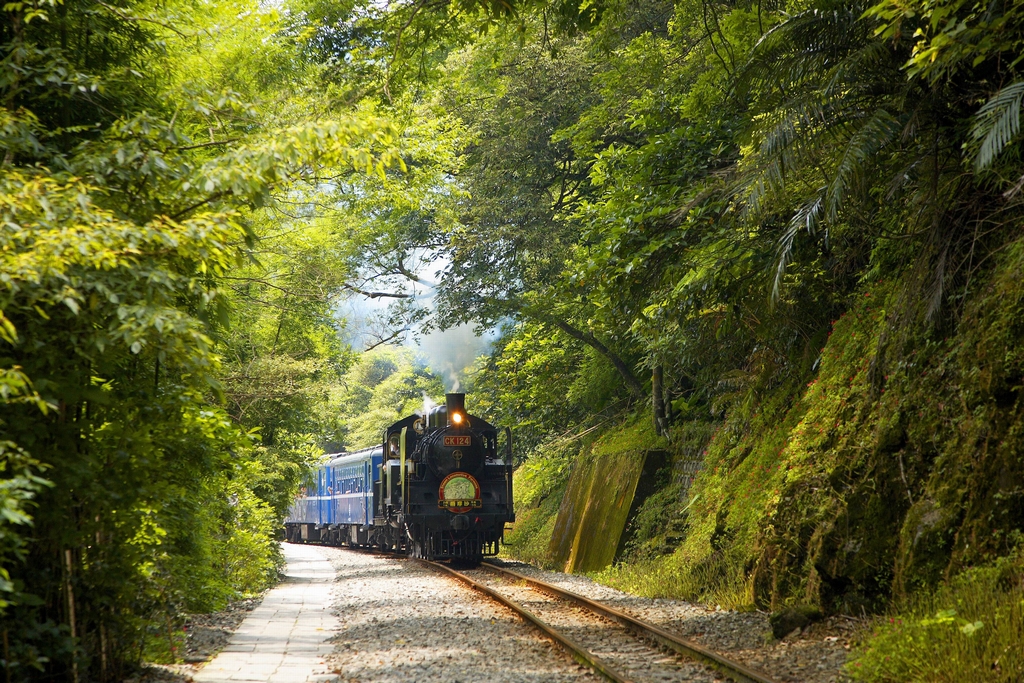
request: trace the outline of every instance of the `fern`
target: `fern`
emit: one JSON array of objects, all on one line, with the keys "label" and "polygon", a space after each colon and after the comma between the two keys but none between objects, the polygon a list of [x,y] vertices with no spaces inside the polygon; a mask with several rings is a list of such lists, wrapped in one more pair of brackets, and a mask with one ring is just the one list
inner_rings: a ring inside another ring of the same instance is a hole
[{"label": "fern", "polygon": [[976,114],[971,136],[975,142],[981,141],[975,160],[975,168],[980,171],[990,167],[998,156],[1020,131],[1020,114],[1024,93],[1024,80],[1017,80],[998,91]]},{"label": "fern", "polygon": [[759,144],[748,158],[744,201],[747,216],[754,219],[770,211],[793,211],[777,246],[771,300],[778,301],[786,269],[791,262],[800,233],[812,234],[839,224],[843,207],[858,198],[864,199],[864,193],[900,147],[906,146],[914,112],[906,110],[907,95],[912,87],[901,68],[905,58],[895,52],[890,44],[870,38],[870,25],[862,20],[864,4],[855,0],[832,10],[813,9],[795,15],[765,34],[754,49],[738,83],[739,91],[755,100],[759,111],[750,134]]}]

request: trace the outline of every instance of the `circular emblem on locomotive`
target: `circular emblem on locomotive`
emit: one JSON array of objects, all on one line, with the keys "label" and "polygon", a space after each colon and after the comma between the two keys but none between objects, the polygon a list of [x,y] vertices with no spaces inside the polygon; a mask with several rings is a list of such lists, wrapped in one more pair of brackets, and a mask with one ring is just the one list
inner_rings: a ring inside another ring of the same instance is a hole
[{"label": "circular emblem on locomotive", "polygon": [[444,478],[439,488],[438,501],[438,506],[451,512],[464,513],[474,508],[483,507],[480,498],[480,485],[474,477],[464,472],[453,472]]}]

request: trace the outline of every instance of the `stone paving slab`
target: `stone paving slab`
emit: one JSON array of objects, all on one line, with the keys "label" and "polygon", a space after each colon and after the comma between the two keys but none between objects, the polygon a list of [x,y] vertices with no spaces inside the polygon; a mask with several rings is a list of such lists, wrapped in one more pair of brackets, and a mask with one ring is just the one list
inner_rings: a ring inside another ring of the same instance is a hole
[{"label": "stone paving slab", "polygon": [[216,657],[193,677],[194,683],[331,683],[337,679],[325,663],[325,657],[335,649],[327,642],[339,627],[337,619],[330,614],[332,585],[335,578],[335,571],[324,550],[314,546],[282,544],[286,562],[285,581],[268,593],[260,605],[244,620],[227,645]]}]

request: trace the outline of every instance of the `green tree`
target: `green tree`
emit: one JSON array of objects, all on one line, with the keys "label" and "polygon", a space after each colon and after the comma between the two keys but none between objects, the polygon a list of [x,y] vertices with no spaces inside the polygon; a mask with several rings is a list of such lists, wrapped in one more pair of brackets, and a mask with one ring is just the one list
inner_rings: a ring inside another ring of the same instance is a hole
[{"label": "green tree", "polygon": [[424,366],[407,350],[381,348],[363,354],[345,376],[335,400],[344,428],[344,446],[351,450],[381,444],[385,427],[413,413],[423,414],[427,406],[437,405],[444,398],[444,388],[441,379]]},{"label": "green tree", "polygon": [[[328,280],[324,292],[312,266],[286,286],[317,297],[281,323],[283,347],[256,356],[298,378],[301,390],[281,403],[291,409],[277,422],[265,406],[280,398],[263,384],[252,403],[259,410],[225,412],[220,397],[241,395],[234,373],[243,345],[230,326],[231,309],[259,331],[260,320],[231,278],[289,269],[318,248],[310,245],[254,266],[265,223],[259,208],[310,195],[331,178],[383,172],[388,163],[401,165],[392,128],[370,112],[335,111],[333,117],[310,115],[315,76],[275,10],[246,5],[196,7],[185,4],[115,6],[85,1],[38,6],[19,2],[6,7],[0,35],[0,135],[4,152],[0,168],[0,305],[2,324],[4,498],[2,623],[11,643],[6,667],[13,678],[69,674],[106,680],[121,676],[144,650],[148,629],[182,608],[208,610],[236,594],[260,590],[276,578],[275,528],[316,442],[330,423],[306,415],[326,392],[315,384],[324,369],[337,373],[344,362],[330,311],[338,279]],[[253,437],[262,431],[268,439],[257,447]],[[296,80],[310,86],[296,93]]]}]

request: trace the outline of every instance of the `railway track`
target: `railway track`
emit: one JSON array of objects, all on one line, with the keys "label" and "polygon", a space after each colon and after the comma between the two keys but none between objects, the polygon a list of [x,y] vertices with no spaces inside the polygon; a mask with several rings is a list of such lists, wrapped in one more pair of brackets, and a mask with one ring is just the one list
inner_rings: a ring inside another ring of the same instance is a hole
[{"label": "railway track", "polygon": [[[689,680],[712,680],[706,667],[738,683],[778,683],[774,679],[690,641],[603,604],[550,584],[489,563],[477,570],[459,571],[438,563],[418,559],[422,564],[458,580],[511,609],[568,651],[575,660],[615,683],[640,683],[644,681]],[[673,653],[666,657],[665,649]]]}]

